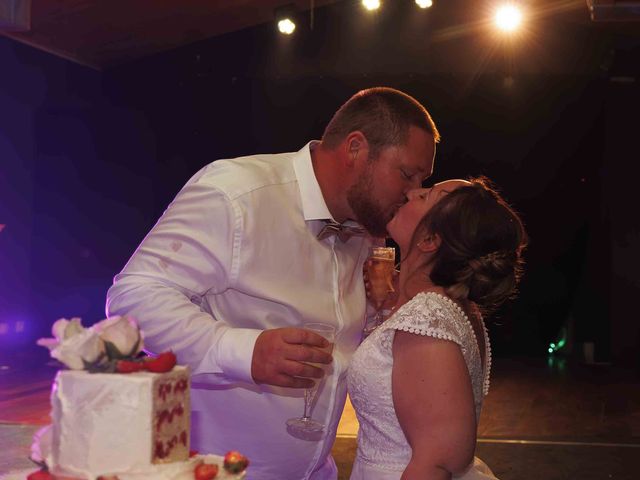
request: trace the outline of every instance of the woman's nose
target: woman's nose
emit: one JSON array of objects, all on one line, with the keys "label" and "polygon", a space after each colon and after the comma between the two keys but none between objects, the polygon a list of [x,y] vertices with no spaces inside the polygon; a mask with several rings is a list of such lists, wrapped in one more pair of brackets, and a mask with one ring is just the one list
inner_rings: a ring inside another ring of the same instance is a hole
[{"label": "woman's nose", "polygon": [[408,200],[412,200],[415,198],[421,197],[425,195],[428,191],[428,189],[424,188],[416,188],[418,189],[413,189],[407,192],[407,196]]}]

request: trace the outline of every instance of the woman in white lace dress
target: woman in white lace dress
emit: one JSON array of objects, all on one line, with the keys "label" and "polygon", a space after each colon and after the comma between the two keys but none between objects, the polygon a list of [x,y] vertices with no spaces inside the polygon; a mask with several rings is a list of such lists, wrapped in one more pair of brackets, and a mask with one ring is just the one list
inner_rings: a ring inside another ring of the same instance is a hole
[{"label": "woman in white lace dress", "polygon": [[520,219],[485,179],[443,181],[430,189],[410,191],[408,203],[401,207],[387,227],[391,236],[399,246],[402,257],[396,311],[361,344],[351,361],[348,376],[349,393],[359,421],[358,449],[351,480],[436,480],[453,478],[476,479],[496,479],[490,469],[474,456],[477,426],[483,398],[488,391],[491,354],[489,340],[479,309],[491,309],[513,294],[521,271],[521,255],[526,243],[526,235]]}]

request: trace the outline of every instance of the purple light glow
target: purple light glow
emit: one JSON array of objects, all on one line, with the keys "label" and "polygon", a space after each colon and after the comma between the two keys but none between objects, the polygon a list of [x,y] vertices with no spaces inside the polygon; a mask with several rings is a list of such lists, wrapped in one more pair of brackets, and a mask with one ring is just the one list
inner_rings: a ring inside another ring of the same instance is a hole
[{"label": "purple light glow", "polygon": [[13,314],[15,315],[5,315],[0,320],[0,344],[4,346],[21,346],[35,342],[33,335],[35,335],[35,328],[36,326],[33,319],[29,318],[25,315]]}]

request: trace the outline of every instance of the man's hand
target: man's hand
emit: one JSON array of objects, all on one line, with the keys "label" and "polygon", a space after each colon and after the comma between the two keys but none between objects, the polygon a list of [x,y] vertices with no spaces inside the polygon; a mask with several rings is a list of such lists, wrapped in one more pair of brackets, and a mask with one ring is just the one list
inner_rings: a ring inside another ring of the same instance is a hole
[{"label": "man's hand", "polygon": [[256,383],[295,388],[311,388],[314,384],[314,379],[321,378],[324,374],[323,369],[307,364],[311,363],[330,364],[332,360],[332,355],[320,349],[327,347],[329,343],[325,338],[313,332],[299,328],[290,328],[264,330],[257,338],[254,348],[252,360],[251,374]]}]

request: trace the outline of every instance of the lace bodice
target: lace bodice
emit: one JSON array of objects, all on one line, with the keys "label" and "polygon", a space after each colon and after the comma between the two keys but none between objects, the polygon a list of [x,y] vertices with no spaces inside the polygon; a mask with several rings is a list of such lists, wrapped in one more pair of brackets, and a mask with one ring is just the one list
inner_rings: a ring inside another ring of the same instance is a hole
[{"label": "lace bodice", "polygon": [[448,298],[434,292],[422,292],[401,307],[393,316],[374,331],[359,347],[351,360],[348,375],[348,389],[360,426],[358,437],[358,460],[386,470],[402,471],[410,460],[411,450],[395,414],[392,395],[393,339],[397,330],[453,341],[460,346],[471,378],[477,418],[479,418],[483,398],[489,388],[490,354],[489,339],[483,323],[485,354],[483,363],[472,325],[460,307]]}]

